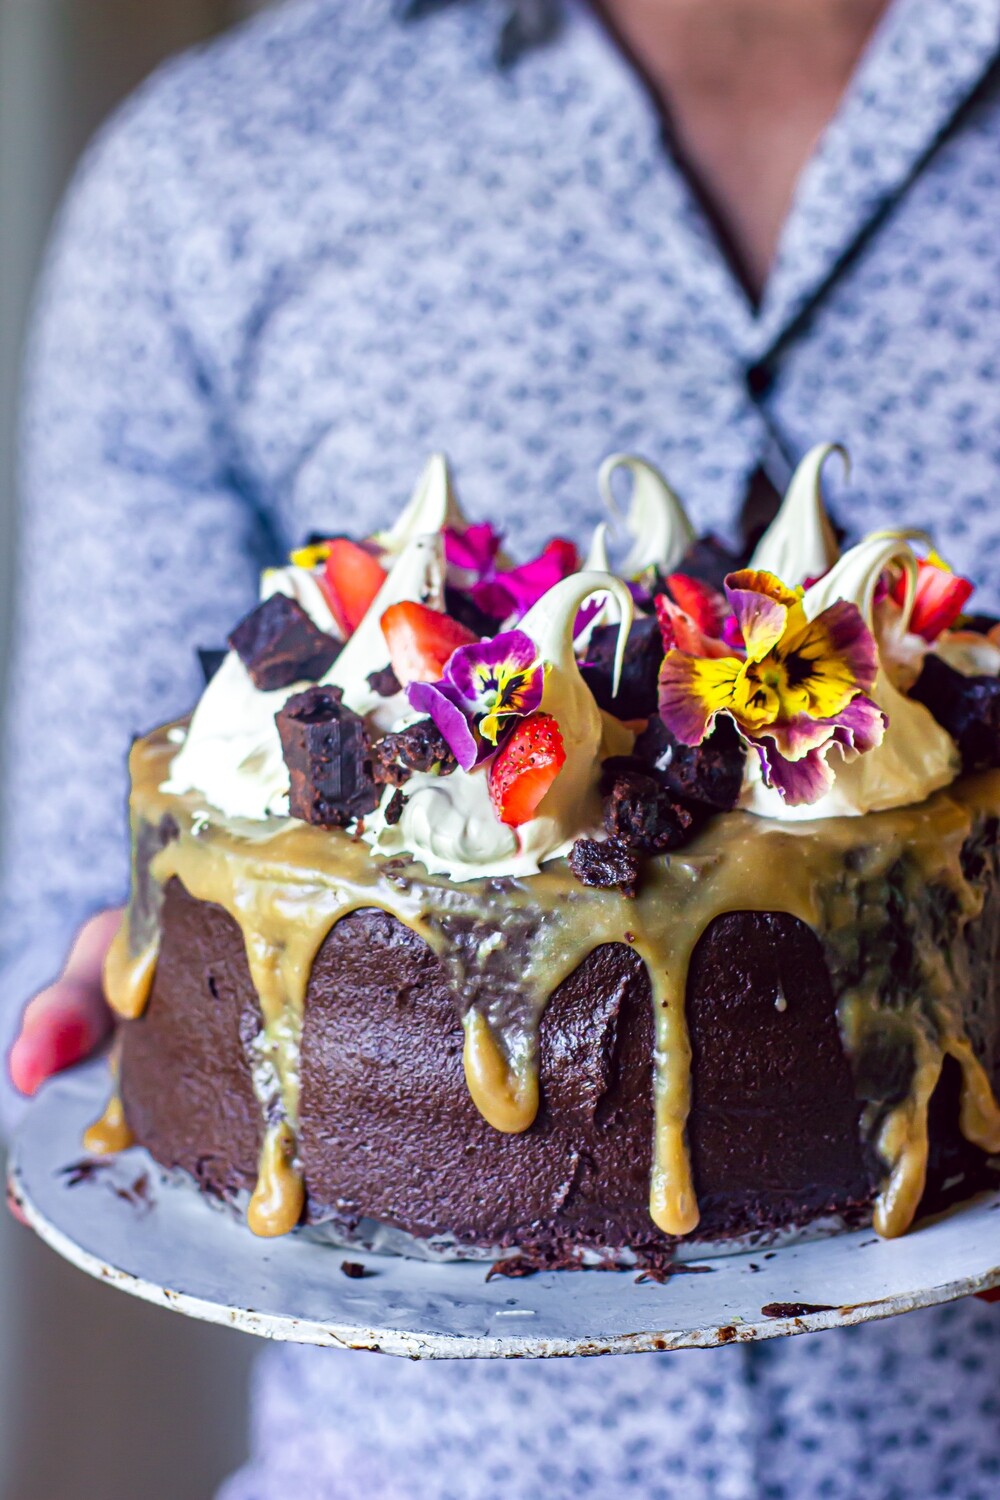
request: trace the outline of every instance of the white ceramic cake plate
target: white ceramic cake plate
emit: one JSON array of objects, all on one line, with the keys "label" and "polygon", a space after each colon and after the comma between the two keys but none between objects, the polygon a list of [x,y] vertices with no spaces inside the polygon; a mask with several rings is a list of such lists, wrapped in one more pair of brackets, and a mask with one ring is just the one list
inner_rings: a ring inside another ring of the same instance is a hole
[{"label": "white ceramic cake plate", "polygon": [[[11,1150],[10,1189],[32,1227],[54,1250],[88,1274],[157,1305],[272,1339],[371,1350],[414,1358],[523,1357],[640,1352],[759,1339],[854,1324],[944,1302],[1000,1285],[1000,1192],[985,1193],[893,1242],[879,1242],[870,1230],[698,1262],[710,1271],[672,1275],[665,1283],[637,1283],[635,1271],[542,1272],[523,1279],[486,1278],[484,1263],[433,1263],[338,1248],[295,1236],[258,1240],[234,1216],[214,1207],[188,1186],[165,1177],[138,1147],[92,1167],[79,1146],[83,1128],[101,1112],[108,1089],[105,1065],[93,1064],[51,1082],[30,1109]],[[365,1267],[365,1276],[352,1279],[340,1269],[345,1261]]]}]

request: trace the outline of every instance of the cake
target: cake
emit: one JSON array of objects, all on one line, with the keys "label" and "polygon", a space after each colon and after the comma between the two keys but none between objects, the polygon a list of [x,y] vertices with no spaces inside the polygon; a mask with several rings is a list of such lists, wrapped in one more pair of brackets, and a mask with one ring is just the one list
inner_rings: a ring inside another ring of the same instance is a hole
[{"label": "cake", "polygon": [[92,1151],[138,1142],[160,1164],[237,1209],[258,1236],[304,1233],[420,1256],[498,1258],[524,1265],[648,1264],[869,1223],[885,1237],[905,1233],[918,1213],[978,1187],[999,1142],[1000,1002],[996,961],[1000,930],[1000,626],[967,608],[971,591],[915,533],[877,532],[843,551],[822,501],[823,444],[802,460],[775,520],[748,558],[697,532],[662,475],[638,457],[613,455],[598,477],[609,506],[624,473],[632,491],[612,567],[609,526],[598,527],[585,560],[561,537],[529,563],[512,563],[492,525],[465,519],[443,458],[432,458],[393,529],[365,539],[320,535],[262,578],[261,603],[235,627],[191,718],[136,741],[131,754],[132,887],[129,908],[106,962],[106,992],[120,1018],[113,1099],[86,1139]]}]

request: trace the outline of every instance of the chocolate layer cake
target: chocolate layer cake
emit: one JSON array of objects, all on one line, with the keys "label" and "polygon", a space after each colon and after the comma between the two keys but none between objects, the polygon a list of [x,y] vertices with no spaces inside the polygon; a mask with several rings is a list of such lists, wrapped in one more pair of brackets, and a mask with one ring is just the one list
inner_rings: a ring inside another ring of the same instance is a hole
[{"label": "chocolate layer cake", "polygon": [[[128,915],[108,961],[108,993],[121,1016],[119,1102],[132,1135],[161,1163],[243,1209],[258,1235],[322,1225],[331,1236],[420,1254],[487,1255],[514,1249],[540,1263],[670,1258],[682,1250],[867,1222],[885,1236],[905,1232],[921,1205],[979,1184],[986,1153],[998,1151],[1000,776],[991,674],[954,665],[962,651],[989,665],[991,623],[963,632],[957,610],[933,638],[917,635],[921,571],[903,541],[785,567],[793,585],[829,568],[828,599],[780,584],[760,554],[742,571],[726,558],[724,591],[695,573],[707,541],[625,570],[640,606],[630,631],[585,615],[588,598],[631,604],[610,572],[570,566],[518,614],[519,570],[493,560],[474,583],[473,529],[456,518],[446,481],[431,528],[425,483],[418,528],[363,544],[379,570],[355,598],[368,564],[330,544],[295,556],[281,586],[232,635],[233,652],[190,723],[139,740],[132,753],[133,891]],[[857,673],[836,713],[753,719],[753,703],[796,692],[822,649]],[[699,739],[676,706],[697,663],[754,689],[712,710]],[[437,546],[438,592],[391,585]],[[803,493],[819,512],[819,454],[784,508],[803,523]],[[898,609],[911,650],[878,651],[889,607]],[[763,648],[752,634],[770,608],[786,610]],[[494,694],[473,701],[467,680]]]}]

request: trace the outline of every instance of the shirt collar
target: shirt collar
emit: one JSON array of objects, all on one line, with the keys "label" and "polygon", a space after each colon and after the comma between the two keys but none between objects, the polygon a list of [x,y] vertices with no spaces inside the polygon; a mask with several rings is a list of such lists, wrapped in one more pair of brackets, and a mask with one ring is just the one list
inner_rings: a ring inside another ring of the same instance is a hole
[{"label": "shirt collar", "polygon": [[872,39],[840,106],[800,179],[755,326],[756,355],[763,356],[822,291],[869,226],[920,167],[1000,53],[1000,0],[895,0]]}]

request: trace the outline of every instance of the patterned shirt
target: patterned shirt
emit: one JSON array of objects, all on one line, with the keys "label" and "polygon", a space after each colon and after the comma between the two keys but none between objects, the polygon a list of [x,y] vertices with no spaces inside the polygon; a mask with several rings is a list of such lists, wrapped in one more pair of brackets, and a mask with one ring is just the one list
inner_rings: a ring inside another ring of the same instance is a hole
[{"label": "patterned shirt", "polygon": [[[503,72],[492,63],[500,0],[451,7],[410,28],[393,23],[389,0],[296,0],[169,66],[138,92],[90,149],[62,213],[42,283],[25,387],[19,627],[8,710],[1,971],[9,1030],[24,997],[50,977],[73,929],[93,909],[121,900],[126,880],[124,748],[131,734],[185,710],[198,693],[193,647],[217,644],[254,597],[257,568],[314,529],[368,530],[391,519],[430,450],[450,452],[467,511],[499,521],[525,555],[556,528],[584,538],[600,514],[594,471],[612,449],[637,450],[663,467],[702,527],[731,532],[751,475],[762,466],[778,476],[816,439],[840,438],[853,460],[834,502],[843,525],[928,524],[952,562],[982,580],[982,608],[1000,605],[1000,401],[1000,0],[894,0],[801,179],[761,304],[748,301],[670,148],[649,94],[588,8],[567,0],[559,36]],[[840,1333],[709,1352],[539,1364],[421,1365],[287,1348],[260,1362],[253,1463],[226,1488],[227,1500],[346,1497],[634,1496],[731,1500],[808,1496],[975,1500],[1000,1493],[1000,1323],[992,1310],[973,1303]]]}]

